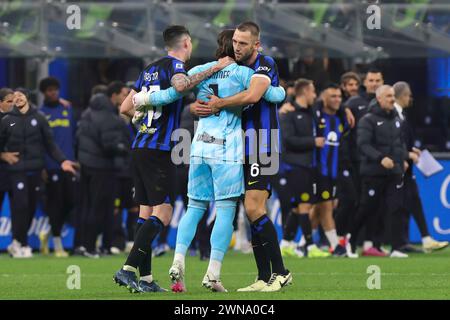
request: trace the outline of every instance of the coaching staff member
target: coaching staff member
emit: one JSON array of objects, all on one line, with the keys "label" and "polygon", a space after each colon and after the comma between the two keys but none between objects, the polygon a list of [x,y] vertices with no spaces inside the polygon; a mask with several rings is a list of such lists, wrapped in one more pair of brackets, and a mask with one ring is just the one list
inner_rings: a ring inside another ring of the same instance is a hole
[{"label": "coaching staff member", "polygon": [[415,176],[412,169],[413,163],[417,163],[420,156],[420,150],[414,147],[414,132],[413,128],[409,122],[405,109],[409,108],[412,104],[412,93],[408,83],[401,81],[393,85],[396,101],[394,105],[402,122],[403,135],[409,155],[409,166],[404,175],[404,201],[407,212],[406,219],[404,222],[403,233],[404,241],[406,245],[402,248],[402,252],[417,252],[417,249],[407,244],[409,241],[408,237],[409,221],[410,212],[418,226],[422,239],[423,248],[425,252],[429,252],[447,247],[448,241],[437,241],[431,237],[429,233],[421,200]]},{"label": "coaching staff member", "polygon": [[[352,228],[350,241],[353,251],[355,251],[358,232],[370,216],[380,212],[379,208],[384,200],[385,212],[390,216],[391,226],[391,242],[392,248],[391,257],[408,257],[398,249],[402,246],[402,219],[404,214],[402,196],[403,180],[402,176],[407,166],[408,152],[404,143],[402,134],[401,121],[394,107],[395,97],[394,90],[391,86],[383,85],[376,90],[376,101],[371,107],[370,112],[360,120],[357,130],[357,145],[361,155],[360,171],[362,182],[360,205]],[[382,219],[373,219],[377,222]]]},{"label": "coaching staff member", "polygon": [[101,93],[92,96],[88,109],[83,113],[77,132],[77,147],[78,159],[81,165],[82,228],[84,237],[82,241],[86,250],[84,255],[93,258],[99,257],[96,247],[97,236],[102,232],[103,236],[102,251],[109,254],[112,239],[114,206],[117,178],[116,172],[125,165],[125,160],[129,151],[129,142],[123,134],[123,121],[118,114],[118,106],[127,94],[126,86],[122,83],[123,97],[121,91],[117,95],[111,87],[117,85],[113,82],[108,90],[109,96]]},{"label": "coaching staff member", "polygon": [[11,191],[11,211],[13,242],[8,248],[9,253],[14,257],[32,257],[31,249],[27,244],[27,233],[33,218],[41,188],[41,172],[45,165],[45,158],[46,152],[59,163],[62,170],[76,174],[74,163],[66,159],[64,155],[55,142],[50,128],[45,116],[30,106],[26,92],[22,90],[16,90],[14,94],[14,109],[0,121],[0,151],[14,153],[18,156],[18,161],[10,161],[8,167],[10,175]]}]

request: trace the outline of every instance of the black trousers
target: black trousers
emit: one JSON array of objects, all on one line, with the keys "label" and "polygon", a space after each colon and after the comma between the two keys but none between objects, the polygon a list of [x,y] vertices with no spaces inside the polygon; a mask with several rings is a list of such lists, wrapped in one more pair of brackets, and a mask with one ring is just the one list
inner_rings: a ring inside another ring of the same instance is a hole
[{"label": "black trousers", "polygon": [[[117,181],[116,185],[115,206],[113,222],[113,235],[112,246],[116,247],[122,250],[125,248],[125,241],[134,241],[134,232],[139,214],[139,206],[134,203],[133,196],[133,182],[132,178],[126,177],[121,177],[116,180]],[[125,225],[125,230],[122,224],[123,222],[123,217],[122,213],[124,209],[128,209]]]},{"label": "black trousers", "polygon": [[51,227],[52,235],[58,237],[60,236],[63,225],[68,219],[75,205],[75,178],[72,174],[59,170],[47,170],[48,177],[45,194],[46,202],[45,206]]},{"label": "black trousers", "polygon": [[429,236],[429,233],[427,225],[423,208],[422,202],[420,198],[418,187],[414,175],[410,174],[406,174],[404,178],[404,200],[406,213],[404,217],[403,226],[403,232],[402,236],[405,243],[409,243],[409,220],[412,215],[420,231],[421,237]]},{"label": "black trousers", "polygon": [[83,225],[85,238],[83,242],[86,249],[91,252],[95,250],[96,239],[99,234],[103,234],[103,249],[109,249],[112,244],[114,209],[114,203],[116,187],[116,177],[114,171],[93,169],[92,168],[82,167],[81,174],[81,182],[82,214]]},{"label": "black trousers", "polygon": [[11,197],[10,201],[11,213],[12,233],[13,239],[15,239],[25,246],[28,244],[28,238],[27,234],[32,222],[36,209],[38,201],[41,199],[43,186],[40,172],[15,172],[10,174],[11,192]]},{"label": "black trousers", "polygon": [[[359,208],[351,228],[351,243],[353,248],[355,248],[358,235],[363,225],[367,222],[375,235],[379,232],[380,228],[384,228],[381,223],[385,215],[387,223],[387,232],[389,235],[389,241],[394,251],[405,244],[402,238],[402,231],[405,212],[404,199],[403,195],[404,189],[404,183],[401,176],[392,175],[386,176],[362,177],[362,187]],[[369,240],[373,240],[367,236],[365,237]],[[384,207],[384,211],[379,209]]]},{"label": "black trousers", "polygon": [[271,183],[277,194],[280,202],[281,217],[283,230],[284,230],[288,218],[293,206],[291,201],[292,195],[292,191],[289,190],[288,178],[288,174],[287,170],[277,174],[270,177]]},{"label": "black trousers", "polygon": [[347,164],[340,167],[337,182],[337,188],[338,206],[335,211],[335,218],[337,234],[340,236],[344,236],[350,232],[351,225],[358,208],[361,184],[358,163]]}]

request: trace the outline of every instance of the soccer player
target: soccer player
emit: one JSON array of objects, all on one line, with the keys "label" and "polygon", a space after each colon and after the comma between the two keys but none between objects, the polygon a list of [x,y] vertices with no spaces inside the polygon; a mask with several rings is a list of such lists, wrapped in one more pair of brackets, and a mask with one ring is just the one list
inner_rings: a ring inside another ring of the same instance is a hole
[{"label": "soccer player", "polygon": [[[140,122],[139,130],[132,145],[132,161],[135,191],[135,200],[140,206],[139,217],[134,245],[123,267],[114,276],[114,281],[120,285],[126,286],[132,292],[155,292],[166,291],[153,281],[151,270],[151,243],[165,225],[169,224],[172,214],[172,207],[170,203],[170,184],[174,166],[171,160],[171,150],[173,146],[171,139],[172,132],[179,127],[180,117],[182,106],[182,98],[172,103],[149,109],[144,117]],[[152,92],[172,86],[179,92],[190,90],[202,81],[231,63],[230,59],[225,59],[206,70],[191,76],[187,75],[184,64],[190,58],[192,50],[192,44],[189,31],[183,26],[174,25],[164,30],[163,37],[169,55],[152,63],[143,70],[130,93],[121,106],[121,112],[131,117],[135,116],[132,97],[141,90]],[[136,273],[139,267],[140,281],[138,282]]]},{"label": "soccer player", "polygon": [[[289,180],[288,185],[290,190],[289,194],[293,208],[288,218],[280,246],[283,256],[296,256],[301,257],[306,256],[312,258],[320,258],[329,256],[330,254],[322,251],[313,243],[312,234],[312,228],[309,215],[313,204],[316,191],[316,173],[317,161],[316,150],[325,146],[325,138],[322,136],[317,136],[316,119],[315,111],[311,110],[316,97],[315,88],[313,82],[307,79],[298,79],[295,83],[295,90],[296,94],[295,99],[292,103],[294,107],[294,111],[280,115],[282,133],[285,149],[283,153],[283,158],[292,168],[288,175]],[[305,242],[304,250],[293,246],[293,241],[298,229],[300,225]]]},{"label": "soccer player", "polygon": [[[173,282],[172,291],[185,291],[184,279],[185,257],[188,248],[195,234],[196,228],[207,208],[208,202],[214,200],[217,209],[216,218],[211,237],[211,249],[210,261],[207,272],[202,282],[203,286],[213,291],[225,292],[226,290],[221,283],[220,274],[223,258],[229,245],[233,230],[233,223],[238,197],[244,193],[243,172],[243,145],[241,127],[241,109],[233,108],[229,110],[223,108],[219,114],[201,118],[192,144],[189,173],[188,194],[189,200],[187,213],[183,216],[179,224],[174,261],[169,273]],[[209,95],[213,94],[223,97],[231,96],[243,90],[250,85],[250,81],[254,71],[247,67],[232,64],[198,85],[199,92],[198,98],[203,101],[207,101]],[[218,48],[216,54],[217,59],[228,56],[234,58],[232,39],[235,30],[223,30],[218,37]],[[144,92],[143,96],[152,101],[152,105],[159,105],[175,93],[175,89],[170,89],[166,92],[162,91],[148,95]],[[282,87],[269,87],[265,96],[269,101],[280,102],[284,99],[285,93]],[[189,74],[195,73],[217,62],[213,62],[202,66],[198,66],[190,70]]]},{"label": "soccer player", "polygon": [[258,276],[256,282],[247,287],[239,289],[238,291],[277,291],[292,282],[292,275],[284,266],[274,224],[266,214],[266,202],[271,193],[270,174],[274,175],[278,171],[280,147],[279,123],[278,119],[277,104],[271,103],[261,97],[270,85],[277,86],[279,82],[277,67],[273,58],[259,53],[260,43],[260,29],[256,23],[250,21],[240,24],[233,35],[233,44],[236,61],[255,70],[249,89],[231,97],[225,98],[212,97],[208,104],[215,111],[226,107],[245,106],[242,117],[244,130],[246,135],[244,174],[246,191],[244,204],[247,215],[252,225],[252,243],[258,271]]},{"label": "soccer player", "polygon": [[[55,256],[61,258],[68,257],[68,253],[64,250],[61,237],[61,231],[64,223],[75,205],[75,178],[69,173],[64,172],[60,167],[58,163],[47,156],[46,159],[46,170],[47,174],[46,185],[46,212],[49,218],[53,240]],[[44,96],[44,103],[39,109],[46,116],[53,134],[56,143],[63,152],[67,159],[75,161],[75,134],[77,126],[73,114],[73,110],[71,106],[64,106],[60,101],[59,93],[60,85],[59,81],[53,77],[49,77],[41,80],[39,84],[39,89]],[[49,232],[45,231],[41,231],[39,235],[41,250],[41,254],[49,254],[48,239],[49,241]]]},{"label": "soccer player", "polygon": [[[325,232],[325,234],[331,246],[332,252],[338,245],[338,241],[333,214],[333,207],[336,196],[336,183],[338,172],[338,156],[340,141],[344,133],[349,127],[345,119],[337,114],[341,106],[342,98],[342,94],[338,85],[331,84],[324,90],[322,95],[323,99],[318,105],[316,112],[317,119],[316,123],[317,127],[317,136],[325,138],[325,144],[323,148],[317,149],[317,186],[315,211],[318,215],[319,220]],[[342,255],[346,255],[345,248],[343,252],[336,252]]]}]

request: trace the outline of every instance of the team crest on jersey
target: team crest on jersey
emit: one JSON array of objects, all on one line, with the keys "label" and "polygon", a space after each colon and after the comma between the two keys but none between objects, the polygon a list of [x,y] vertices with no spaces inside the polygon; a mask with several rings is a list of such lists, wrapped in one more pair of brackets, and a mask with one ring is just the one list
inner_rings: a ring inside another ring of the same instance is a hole
[{"label": "team crest on jersey", "polygon": [[337,133],[333,131],[330,131],[327,136],[327,141],[325,142],[329,145],[335,146],[339,146],[338,137]]},{"label": "team crest on jersey", "polygon": [[62,113],[63,116],[66,117],[68,116],[68,113],[65,109]]},{"label": "team crest on jersey", "polygon": [[183,69],[183,64],[181,63],[176,63],[175,68],[178,69]]}]

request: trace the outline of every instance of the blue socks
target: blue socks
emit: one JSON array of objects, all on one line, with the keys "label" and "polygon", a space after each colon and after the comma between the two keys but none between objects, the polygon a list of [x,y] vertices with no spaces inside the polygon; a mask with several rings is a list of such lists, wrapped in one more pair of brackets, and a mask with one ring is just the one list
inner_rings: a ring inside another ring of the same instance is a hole
[{"label": "blue socks", "polygon": [[199,221],[200,221],[206,210],[208,205],[208,201],[201,201],[189,199],[188,208],[186,213],[181,219],[178,226],[176,245],[175,253],[185,256],[188,249],[195,235]]}]

